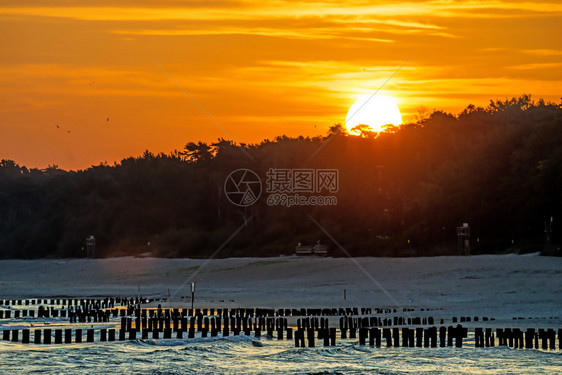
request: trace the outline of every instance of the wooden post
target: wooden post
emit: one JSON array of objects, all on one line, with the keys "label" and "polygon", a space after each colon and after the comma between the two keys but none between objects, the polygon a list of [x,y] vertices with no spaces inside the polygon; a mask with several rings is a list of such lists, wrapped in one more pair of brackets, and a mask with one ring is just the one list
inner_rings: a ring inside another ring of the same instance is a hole
[{"label": "wooden post", "polygon": [[430,341],[430,345],[432,348],[436,348],[437,346],[437,327],[433,326],[429,328]]},{"label": "wooden post", "polygon": [[422,347],[423,333],[423,328],[416,328],[416,347]]},{"label": "wooden post", "polygon": [[39,329],[35,329],[34,332],[34,343],[37,344],[41,344],[41,332],[43,332]]},{"label": "wooden post", "polygon": [[554,350],[556,349],[555,342],[556,335],[554,329],[550,328],[547,331],[547,335],[549,342],[549,349]]},{"label": "wooden post", "polygon": [[297,333],[299,338],[300,346],[304,348],[306,346],[305,343],[305,333],[304,329],[300,328],[296,333]]},{"label": "wooden post", "polygon": [[325,328],[322,330],[324,331],[323,336],[324,346],[330,346],[330,336],[329,329]]},{"label": "wooden post", "polygon": [[[313,328],[308,328],[307,333],[309,347],[315,347],[315,339],[314,334],[315,332]],[[304,336],[304,331],[303,334]]]},{"label": "wooden post", "polygon": [[55,344],[62,344],[62,329],[55,329]]},{"label": "wooden post", "polygon": [[194,303],[195,285],[195,281],[192,281],[191,284],[191,309],[193,312],[194,308]]},{"label": "wooden post", "polygon": [[483,329],[481,328],[475,328],[475,334],[474,332],[475,342],[475,347],[477,348],[484,347],[484,338]]},{"label": "wooden post", "polygon": [[462,348],[463,338],[467,337],[467,329],[463,328],[461,325],[457,325],[457,326],[455,329],[455,346],[459,348]]},{"label": "wooden post", "polygon": [[514,348],[523,348],[522,339],[522,333],[519,328],[514,328],[512,331],[512,333]]},{"label": "wooden post", "polygon": [[29,329],[23,329],[22,332],[22,343],[25,344],[30,342],[30,333]]},{"label": "wooden post", "polygon": [[508,341],[508,346],[513,348],[514,346],[513,337],[513,333],[511,329],[512,328],[505,328],[504,333],[505,336]]},{"label": "wooden post", "polygon": [[171,339],[171,334],[172,330],[169,328],[165,328],[164,331],[163,338],[166,339]]},{"label": "wooden post", "polygon": [[406,327],[405,326],[402,330],[402,346],[404,347],[408,347],[409,335],[409,331],[410,329]]},{"label": "wooden post", "polygon": [[77,343],[81,343],[82,341],[82,329],[76,329],[75,332],[75,342]]},{"label": "wooden post", "polygon": [[359,345],[364,346],[365,346],[367,333],[367,329],[365,328],[360,328],[359,331]]},{"label": "wooden post", "polygon": [[381,347],[381,329],[379,328],[375,328],[370,332],[374,334],[375,340],[375,345],[377,348]]},{"label": "wooden post", "polygon": [[424,343],[424,347],[427,348],[429,347],[430,339],[430,337],[428,329],[423,329]]},{"label": "wooden post", "polygon": [[547,335],[545,330],[543,329],[539,329],[539,338],[540,338],[542,342],[542,346],[541,346],[543,350],[547,350],[548,348],[548,335]]},{"label": "wooden post", "polygon": [[43,333],[44,339],[44,344],[51,344],[51,329],[44,329]]},{"label": "wooden post", "polygon": [[383,332],[382,334],[383,338],[385,338],[387,342],[387,347],[391,347],[392,345],[392,341],[391,330],[388,328],[383,328]]},{"label": "wooden post", "polygon": [[[295,330],[294,340],[295,338],[295,347],[300,347],[301,341],[300,339],[301,331],[299,328],[296,332]],[[304,344],[303,345],[304,347]]]},{"label": "wooden post", "polygon": [[72,329],[65,329],[65,335],[64,340],[65,344],[69,344],[72,343]]},{"label": "wooden post", "polygon": [[86,332],[86,342],[91,343],[89,342],[94,342],[94,329],[87,329]]}]

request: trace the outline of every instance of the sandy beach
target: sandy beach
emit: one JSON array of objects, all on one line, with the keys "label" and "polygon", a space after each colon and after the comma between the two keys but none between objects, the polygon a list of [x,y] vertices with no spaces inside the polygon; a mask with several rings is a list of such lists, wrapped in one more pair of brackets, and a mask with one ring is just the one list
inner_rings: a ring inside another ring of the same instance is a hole
[{"label": "sandy beach", "polygon": [[64,296],[74,297],[105,296],[136,296],[139,292],[143,296],[153,298],[166,298],[171,294],[174,305],[190,304],[189,281],[196,280],[196,305],[205,306],[290,308],[295,307],[377,307],[427,309],[442,309],[443,315],[490,316],[507,320],[517,316],[539,318],[559,317],[562,309],[562,258],[531,255],[487,255],[467,257],[388,258],[324,258],[310,257],[238,258],[209,260],[138,258],[12,260],[0,260],[0,298],[14,298]]}]

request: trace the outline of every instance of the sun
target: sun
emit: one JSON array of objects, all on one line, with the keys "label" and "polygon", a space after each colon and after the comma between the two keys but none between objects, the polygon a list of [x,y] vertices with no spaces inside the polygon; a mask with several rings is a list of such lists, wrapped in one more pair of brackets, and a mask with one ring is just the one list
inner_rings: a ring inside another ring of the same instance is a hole
[{"label": "sun", "polygon": [[384,125],[391,124],[397,126],[402,124],[402,117],[395,98],[380,94],[367,94],[360,97],[350,108],[346,117],[346,127],[349,133],[355,126],[362,124],[369,126],[373,132],[377,132],[382,130]]}]

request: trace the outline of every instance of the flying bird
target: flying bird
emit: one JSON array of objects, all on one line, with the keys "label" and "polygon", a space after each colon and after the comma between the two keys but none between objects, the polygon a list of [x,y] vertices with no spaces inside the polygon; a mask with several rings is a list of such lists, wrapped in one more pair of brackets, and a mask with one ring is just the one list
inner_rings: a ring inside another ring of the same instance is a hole
[{"label": "flying bird", "polygon": [[58,125],[55,126],[58,128],[60,128],[60,126]]},{"label": "flying bird", "polygon": [[67,133],[71,133],[70,129],[69,131],[68,129]]},{"label": "flying bird", "polygon": [[109,122],[109,117],[107,117],[106,121]]}]

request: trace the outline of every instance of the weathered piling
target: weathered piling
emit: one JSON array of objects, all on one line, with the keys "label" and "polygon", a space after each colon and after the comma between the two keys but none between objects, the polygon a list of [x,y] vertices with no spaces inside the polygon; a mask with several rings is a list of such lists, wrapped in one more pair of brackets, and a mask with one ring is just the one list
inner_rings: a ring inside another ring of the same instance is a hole
[{"label": "weathered piling", "polygon": [[[112,342],[115,341],[115,329],[113,328],[111,328],[107,330],[107,341],[108,341]],[[132,331],[130,332],[134,332],[136,331]]]},{"label": "weathered piling", "polygon": [[408,347],[409,345],[409,334],[410,330],[408,327],[404,327],[402,330],[402,346],[404,347]]},{"label": "weathered piling", "polygon": [[86,341],[90,343],[90,342],[94,342],[94,329],[88,329],[86,332],[87,339]]},{"label": "weathered piling", "polygon": [[423,328],[416,328],[415,333],[416,331],[416,347],[422,347],[423,333]]},{"label": "weathered piling", "polygon": [[34,344],[41,344],[41,332],[43,332],[39,329],[35,329],[34,332]]},{"label": "weathered piling", "polygon": [[428,329],[423,329],[423,344],[424,348],[428,348],[430,345],[430,337]]},{"label": "weathered piling", "polygon": [[556,335],[554,329],[549,328],[546,333],[547,336],[549,341],[549,348],[552,350],[556,349],[555,343]]},{"label": "weathered piling", "polygon": [[366,343],[366,339],[368,335],[368,331],[367,328],[360,328],[359,331],[359,345],[360,345],[364,346]]},{"label": "weathered piling", "polygon": [[391,347],[392,345],[392,341],[391,330],[388,328],[383,328],[382,335],[385,340],[386,338],[387,347]]},{"label": "weathered piling", "polygon": [[394,328],[392,329],[393,337],[393,344],[395,347],[399,347],[400,345],[400,333],[398,328]]},{"label": "weathered piling", "polygon": [[45,329],[43,332],[43,340],[44,344],[51,344],[51,329]]},{"label": "weathered piling", "polygon": [[29,329],[23,329],[22,332],[22,343],[26,344],[30,342],[30,333]]},{"label": "weathered piling", "polygon": [[486,347],[494,347],[495,345],[495,337],[491,328],[486,328],[485,333],[485,343]]},{"label": "weathered piling", "polygon": [[311,347],[315,347],[315,335],[314,337],[315,332],[313,328],[308,328],[307,330],[308,346]]},{"label": "weathered piling", "polygon": [[69,344],[72,343],[72,329],[65,329],[64,332],[64,340],[65,344]]},{"label": "weathered piling", "polygon": [[457,326],[454,331],[455,335],[455,345],[456,347],[460,348],[462,347],[463,339],[467,337],[468,335],[468,330],[460,325],[457,325]]},{"label": "weathered piling", "polygon": [[484,332],[482,328],[475,328],[475,332],[474,336],[475,340],[475,347],[478,348],[484,347]]},{"label": "weathered piling", "polygon": [[531,328],[528,328],[525,333],[525,348],[528,349],[532,349],[533,347],[533,342],[535,334],[535,329]]},{"label": "weathered piling", "polygon": [[304,331],[303,329],[300,329],[296,330],[294,335],[295,341],[295,347],[305,347]]}]

